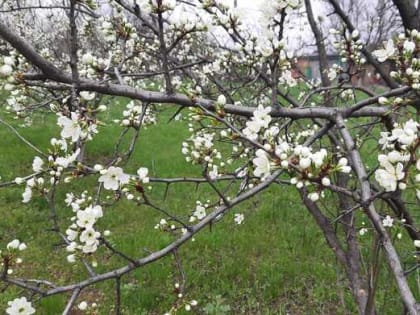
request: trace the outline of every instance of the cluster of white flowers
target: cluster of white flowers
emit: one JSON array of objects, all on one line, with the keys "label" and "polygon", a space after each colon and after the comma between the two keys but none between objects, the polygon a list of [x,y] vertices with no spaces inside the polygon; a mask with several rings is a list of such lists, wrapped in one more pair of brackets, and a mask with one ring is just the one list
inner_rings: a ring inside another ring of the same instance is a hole
[{"label": "cluster of white flowers", "polygon": [[[246,177],[244,184],[246,188],[251,188],[260,180],[265,180],[277,169],[281,168],[291,175],[291,182],[298,188],[314,185],[315,189],[309,195],[314,202],[323,196],[323,189],[331,185],[331,174],[335,172],[349,173],[351,169],[346,158],[338,156],[337,162],[334,162],[333,156],[329,156],[326,150],[322,148],[316,151],[309,147],[301,144],[317,130],[317,126],[308,126],[308,129],[298,133],[291,133],[280,135],[280,130],[277,122],[272,123],[272,119],[270,115],[271,108],[260,106],[254,112],[252,117],[247,122],[242,132],[248,139],[259,142],[261,147],[254,151],[249,147],[249,143],[236,135],[234,130],[226,129],[220,129],[220,140],[235,140],[235,145],[233,145],[232,158],[220,163],[223,168],[221,173],[219,166],[214,163],[213,156],[217,151],[214,147],[215,133],[207,132],[207,129],[201,129],[192,137],[182,145],[182,153],[187,156],[187,161],[195,163],[207,163],[210,179],[214,179],[222,173],[227,173],[226,165],[232,165],[233,160],[244,159],[252,161],[252,168],[246,161],[242,167],[238,167],[234,172],[240,179]],[[203,113],[196,113],[190,117],[194,121],[201,121]],[[225,97],[219,97],[218,103],[225,104]],[[194,131],[192,122],[189,126],[190,131]],[[245,175],[250,173],[259,180]],[[200,205],[197,210],[202,210]]]},{"label": "cluster of white flowers", "polygon": [[246,126],[242,131],[245,136],[252,140],[256,140],[258,137],[259,132],[262,130],[267,129],[272,119],[270,115],[271,109],[271,107],[264,107],[260,104],[255,111],[254,110],[253,116],[251,119],[246,122]]},{"label": "cluster of white flowers", "polygon": [[2,58],[0,58],[0,77],[8,79],[13,76],[12,75],[14,70],[15,60],[14,56],[5,56]]},{"label": "cluster of white flowers", "polygon": [[[102,175],[98,179],[99,183],[103,183],[105,189],[117,191],[118,190],[125,195],[128,200],[132,200],[135,199],[134,193],[130,192],[129,187],[123,187],[130,183],[130,179],[134,185],[135,184],[137,190],[141,189],[142,184],[148,184],[150,181],[148,168],[144,167],[140,167],[137,171],[137,176],[131,176],[131,178],[129,174],[124,173],[123,169],[119,167],[111,166],[105,170],[102,165],[96,164],[94,169]],[[149,191],[153,187],[148,186]],[[137,201],[141,199],[141,197],[137,197]]]},{"label": "cluster of white flowers", "polygon": [[[291,183],[299,189],[305,186],[307,187],[311,186],[313,182],[317,183],[316,190],[309,193],[308,198],[315,202],[321,197],[324,197],[323,189],[331,185],[331,181],[328,175],[333,172],[337,171],[345,173],[349,173],[351,169],[347,164],[348,162],[346,158],[342,157],[335,166],[329,164],[330,162],[327,157],[327,153],[323,148],[321,150],[309,156],[299,160],[299,166],[302,172],[299,173],[298,176],[291,178]],[[318,172],[318,174],[314,173]]]},{"label": "cluster of white flowers", "polygon": [[17,298],[13,300],[8,302],[8,307],[5,312],[9,315],[30,315],[35,313],[36,311],[33,307],[31,302],[26,299],[26,297],[20,297],[22,298]]},{"label": "cluster of white flowers", "polygon": [[[331,185],[330,175],[334,172],[350,173],[351,169],[346,158],[340,157],[335,164],[331,156],[330,158],[326,149],[322,148],[314,152],[312,148],[298,143],[313,134],[316,128],[310,128],[299,133],[289,135],[290,139],[279,135],[279,129],[276,125],[270,126],[261,124],[261,126],[267,128],[262,137],[258,138],[255,134],[251,134],[253,140],[259,140],[264,143],[263,147],[255,151],[255,157],[252,161],[254,166],[253,175],[264,181],[276,169],[282,168],[292,176],[291,183],[299,189],[304,186],[308,187],[312,185],[316,188],[309,193],[309,197],[312,201],[316,201],[323,196],[323,189]],[[258,120],[253,118],[252,123]]]},{"label": "cluster of white flowers", "polygon": [[78,309],[82,311],[87,311],[96,309],[98,307],[97,303],[91,303],[89,306],[88,302],[84,301],[81,301],[77,306]]},{"label": "cluster of white flowers", "polygon": [[167,220],[162,218],[154,227],[156,230],[165,230],[167,228],[168,224]]},{"label": "cluster of white flowers", "polygon": [[[415,152],[419,145],[419,134],[420,124],[411,119],[401,126],[396,124],[391,132],[381,132],[381,137],[378,143],[382,146],[382,150],[388,151],[387,154],[379,154],[378,159],[380,166],[375,172],[375,179],[387,192],[395,191],[397,188],[404,191],[407,187],[407,179],[409,165],[416,153]],[[416,166],[417,171],[415,177],[414,175],[415,181],[419,186],[420,180],[420,157],[417,161]],[[416,187],[417,196],[420,200],[420,189]]]},{"label": "cluster of white flowers", "polygon": [[[45,183],[44,179],[41,177],[38,178],[34,177],[30,177],[26,182],[26,186],[24,191],[22,194],[22,201],[23,203],[27,203],[31,200],[33,192],[33,190],[37,190],[38,191],[42,194],[42,193],[47,192],[47,188],[44,187],[44,183]],[[18,177],[14,180],[17,184],[21,184],[25,181],[23,179]]]},{"label": "cluster of white flowers", "polygon": [[194,31],[203,31],[207,29],[208,25],[204,22],[202,18],[197,15],[195,15],[191,12],[187,12],[181,5],[179,10],[176,14],[172,14],[169,18],[170,24],[169,28],[173,30],[178,37],[185,35]]},{"label": "cluster of white flowers", "polygon": [[[15,254],[20,251],[23,251],[27,249],[27,245],[17,239],[14,239],[6,245],[6,249],[7,251],[5,253],[0,250],[0,257],[6,259],[7,256],[7,262],[8,260],[7,266],[7,270],[4,271],[9,275],[13,273],[14,272],[12,268],[15,264],[17,265],[22,263],[23,259],[19,257],[15,257]],[[4,265],[4,263],[0,263],[0,267]]]},{"label": "cluster of white flowers", "polygon": [[[397,156],[401,159],[396,160],[396,165],[392,164],[389,157],[385,155],[379,155],[378,160],[380,163],[381,168],[375,171],[375,178],[382,187],[387,191],[396,191],[398,181],[400,181],[404,179],[405,174],[403,170],[404,167],[402,162],[405,157],[401,155]],[[398,186],[400,189],[406,187],[405,183],[400,182]]]},{"label": "cluster of white flowers", "polygon": [[[69,227],[66,231],[67,240],[70,242],[66,249],[70,253],[67,257],[68,262],[73,263],[76,261],[77,251],[81,251],[82,253],[89,254],[95,252],[99,245],[99,238],[101,237],[101,233],[95,230],[94,226],[98,220],[103,216],[103,211],[101,206],[92,204],[92,198],[88,196],[86,192],[83,192],[79,198],[75,198],[74,194],[68,193],[65,201],[67,205],[71,206],[72,210],[75,214],[71,219],[73,223]],[[107,230],[105,234],[110,234]]]},{"label": "cluster of white flowers", "polygon": [[336,79],[338,77],[336,76],[340,74],[343,72],[343,68],[340,65],[334,64],[328,70],[327,75],[329,79],[330,80],[332,81]]},{"label": "cluster of white flowers", "polygon": [[6,110],[13,112],[15,112],[18,116],[22,114],[25,109],[25,106],[28,102],[28,96],[23,93],[20,89],[15,89],[11,91],[9,96],[6,101],[7,103]]},{"label": "cluster of white flowers", "polygon": [[[26,182],[26,188],[22,195],[24,203],[30,202],[34,190],[38,191],[41,195],[49,191],[47,184],[53,185],[59,182],[64,170],[75,162],[80,153],[80,149],[78,147],[75,152],[68,152],[68,145],[66,140],[53,138],[50,141],[51,145],[50,154],[45,160],[38,156],[35,156],[32,163],[32,168],[35,173],[26,180],[20,177],[15,177],[15,183],[19,185]],[[64,181],[67,181],[71,180],[71,176]],[[44,178],[43,176],[49,176],[49,179]]]},{"label": "cluster of white flowers", "polygon": [[264,2],[261,8],[263,15],[263,20],[262,22],[266,24],[270,24],[277,20],[278,21],[281,17],[281,13],[284,9],[287,12],[298,7],[302,1],[298,0],[276,0],[278,1],[274,1]]},{"label": "cluster of white flowers", "polygon": [[93,55],[89,52],[88,52],[80,56],[81,62],[79,72],[80,75],[89,78],[93,79],[98,77],[98,74],[102,73],[105,70],[109,68],[112,59],[111,57],[111,53],[108,59],[100,58],[97,57]]},{"label": "cluster of white flowers", "polygon": [[162,13],[166,11],[172,10],[175,8],[177,3],[176,0],[164,0],[160,1],[156,0],[141,0],[137,2],[141,12],[144,12],[148,14],[161,12]]},{"label": "cluster of white flowers", "polygon": [[[235,64],[250,64],[256,61],[249,57],[243,52],[245,51],[239,50],[237,54],[227,53],[229,52],[224,51],[217,55],[214,61],[203,66],[202,71],[196,75],[200,76],[201,84],[209,84],[208,75],[219,75],[224,73],[228,73],[231,68],[235,66]],[[237,49],[242,49],[243,47],[241,46]],[[253,49],[255,47],[251,46],[253,47],[249,49]]]},{"label": "cluster of white flowers", "polygon": [[79,113],[75,112],[71,112],[69,117],[60,113],[58,116],[57,123],[62,129],[60,134],[62,138],[67,139],[71,139],[72,142],[76,142],[80,139],[81,140],[91,140],[93,135],[97,133],[97,126],[95,122],[88,118],[83,116]]},{"label": "cluster of white flowers", "polygon": [[391,71],[390,74],[396,80],[410,86],[414,89],[419,90],[420,88],[420,60],[419,56],[420,46],[420,33],[416,30],[408,31],[408,37],[403,33],[393,40],[394,39],[389,39],[385,44],[384,49],[375,50],[373,54],[380,62],[384,62],[389,59],[395,60],[396,71]]},{"label": "cluster of white flowers", "polygon": [[138,177],[141,182],[145,184],[148,183],[149,183],[150,180],[148,176],[148,172],[149,172],[148,168],[144,167],[140,167],[137,171]]},{"label": "cluster of white flowers", "polygon": [[404,123],[402,127],[396,124],[391,132],[392,133],[386,132],[381,132],[381,138],[378,143],[382,145],[382,149],[394,149],[396,142],[400,146],[402,150],[408,150],[410,146],[414,144],[418,139],[419,123],[411,119]]},{"label": "cluster of white flowers", "polygon": [[126,126],[139,127],[139,125],[145,126],[153,124],[156,124],[157,120],[156,121],[156,116],[153,111],[149,107],[145,107],[140,105],[136,105],[135,101],[132,101],[127,104],[126,108],[123,112],[124,117],[121,121],[121,125]]},{"label": "cluster of white flowers", "polygon": [[100,32],[103,36],[106,42],[115,42],[117,37],[116,34],[114,26],[112,22],[108,20],[103,17],[101,17],[98,21],[99,25],[99,28],[98,28]]},{"label": "cluster of white flowers", "polygon": [[[254,175],[264,179],[270,174],[273,167],[280,166],[287,169],[292,164],[303,171],[311,167],[320,168],[324,163],[327,157],[327,151],[323,148],[313,154],[312,148],[297,144],[299,140],[304,139],[313,134],[314,129],[305,130],[297,134],[292,134],[295,142],[287,141],[284,136],[279,136],[279,128],[275,125],[270,127],[271,117],[269,114],[270,108],[259,107],[255,110],[252,118],[246,123],[247,127],[243,131],[244,135],[253,140],[257,140],[261,129],[265,130],[260,140],[265,142],[264,149],[259,149],[255,151],[256,158],[252,159],[255,166]],[[351,171],[347,165],[338,164],[344,167],[340,171],[347,172]]]},{"label": "cluster of white flowers", "polygon": [[363,47],[363,43],[360,38],[360,34],[358,30],[354,30],[350,33],[343,30],[342,31],[334,29],[330,29],[330,34],[335,35],[339,35],[338,39],[333,44],[334,48],[338,51],[341,58],[341,63],[348,63],[350,62],[356,65],[364,64],[366,61],[362,56],[361,50]]},{"label": "cluster of white flowers", "polygon": [[19,89],[19,83],[17,77],[15,73],[23,71],[24,66],[21,66],[25,64],[24,58],[16,53],[15,51],[11,50],[10,55],[6,56],[0,57],[0,88],[8,93],[4,94],[6,101],[7,105],[5,106],[6,110],[16,114],[16,118],[24,117],[27,121],[29,126],[30,117],[26,115],[25,110],[32,100],[32,98],[28,92],[22,89]]},{"label": "cluster of white flowers", "polygon": [[[173,235],[174,232],[179,231],[182,235],[188,232],[189,231],[185,228],[184,227],[180,228],[176,224],[168,222],[165,218],[161,218],[159,222],[154,227],[155,230],[159,230],[165,232],[169,232]],[[194,218],[189,222],[193,222],[196,221],[196,218]],[[195,241],[194,237],[193,239],[192,237],[192,241]],[[191,215],[190,220],[192,217]]]},{"label": "cluster of white flowers", "polygon": [[194,211],[190,217],[190,222],[194,222],[197,220],[201,220],[206,217],[206,208],[210,207],[209,206],[208,202],[203,204],[202,202],[198,201],[196,203],[196,207]]},{"label": "cluster of white flowers", "polygon": [[195,300],[191,300],[190,302],[186,303],[184,307],[186,311],[191,311],[193,307],[197,306],[198,304],[199,303]]},{"label": "cluster of white flowers", "polygon": [[395,49],[393,39],[389,39],[385,44],[383,49],[379,49],[374,51],[373,54],[378,60],[380,62],[385,62],[385,61],[393,56],[396,50]]},{"label": "cluster of white flowers", "polygon": [[6,245],[6,248],[9,250],[17,250],[22,251],[26,249],[28,249],[27,248],[26,244],[22,242],[17,239],[14,239]]},{"label": "cluster of white flowers", "polygon": [[[56,177],[58,179],[60,176],[62,171],[75,161],[80,152],[78,147],[75,152],[68,152],[68,147],[67,143],[64,139],[60,139],[52,138],[50,142],[52,146],[52,154],[48,156],[48,161],[50,165],[53,170],[49,174]],[[44,161],[40,157],[36,156],[33,161],[32,167],[35,173],[40,173],[46,170],[44,167]]]},{"label": "cluster of white flowers", "polygon": [[340,92],[340,96],[343,100],[348,101],[353,101],[355,97],[355,93],[354,90],[350,89],[344,89],[344,90]]},{"label": "cluster of white flowers", "polygon": [[[215,162],[215,159],[220,160],[222,158],[221,154],[214,146],[214,140],[215,134],[200,130],[196,133],[191,136],[188,140],[182,143],[182,154],[186,156],[186,161],[195,164],[199,164],[205,161],[209,167],[213,169],[213,166]],[[190,130],[193,131],[192,124]]]}]

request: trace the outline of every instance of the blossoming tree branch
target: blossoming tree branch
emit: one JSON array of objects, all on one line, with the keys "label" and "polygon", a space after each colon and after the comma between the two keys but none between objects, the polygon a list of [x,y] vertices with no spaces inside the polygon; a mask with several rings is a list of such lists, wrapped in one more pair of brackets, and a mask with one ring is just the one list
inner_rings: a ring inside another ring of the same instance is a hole
[{"label": "blossoming tree branch", "polygon": [[[240,11],[217,0],[108,0],[106,4],[90,0],[68,0],[61,6],[24,1],[17,8],[14,1],[2,1],[0,29],[0,81],[5,99],[1,109],[0,123],[33,151],[32,170],[8,178],[2,175],[0,190],[18,186],[22,193],[21,202],[28,204],[44,198],[50,211],[45,223],[61,245],[60,250],[67,264],[81,264],[86,271],[83,279],[60,284],[51,279],[21,278],[18,270],[27,263],[24,252],[30,244],[25,239],[12,239],[0,244],[1,280],[8,286],[20,287],[22,294],[9,302],[6,314],[34,314],[40,299],[61,294],[68,300],[61,313],[70,315],[73,309],[93,314],[96,306],[85,301],[86,289],[100,282],[115,281],[115,314],[121,314],[121,278],[166,256],[172,257],[182,280],[177,286],[179,300],[168,313],[173,314],[182,308],[188,311],[198,307],[201,298],[184,296],[185,281],[179,250],[205,228],[228,218],[227,213],[234,213],[232,224],[241,224],[248,219],[236,207],[269,187],[295,189],[331,248],[360,314],[376,314],[375,256],[383,254],[404,311],[410,314],[420,314],[413,278],[420,261],[405,261],[399,246],[408,240],[411,257],[420,245],[418,218],[420,190],[419,124],[417,120],[420,101],[420,19],[414,1],[392,1],[391,5],[401,19],[400,32],[391,34],[372,51],[363,30],[358,30],[338,0],[327,0],[324,5],[341,26],[328,32],[314,17],[313,1],[279,0],[267,2],[258,31],[244,22]],[[181,119],[190,134],[178,149],[187,162],[201,167],[198,176],[155,177],[143,163],[132,158],[144,128],[160,123],[161,108],[174,108],[172,119]],[[113,245],[113,233],[100,222],[114,206],[121,202],[130,202],[134,207],[147,208],[159,214],[160,220],[149,229],[168,234],[171,240],[164,246],[133,257]],[[322,79],[313,81],[297,70],[297,59],[291,55],[289,25],[295,18],[308,19]],[[212,192],[210,197],[185,206],[182,213],[153,199],[151,191],[156,187],[189,184],[204,185]],[[13,116],[27,126],[36,112],[53,113],[59,132],[51,132],[48,151],[31,144],[10,121]],[[106,128],[119,128],[121,133],[110,154],[97,161],[91,159],[87,144],[101,139]],[[119,267],[100,273],[95,271],[103,256],[100,250],[121,258]],[[369,262],[362,261],[361,241],[367,233],[375,235]],[[367,71],[375,72],[383,85],[378,88],[359,84],[360,78]],[[126,100],[124,109],[114,117],[103,115],[114,110],[116,98]],[[331,65],[326,59],[332,45],[341,61]],[[38,32],[35,24],[47,25],[49,32]],[[28,12],[42,12],[50,13],[34,15],[37,21],[28,18]],[[135,173],[128,171],[127,162],[137,165]],[[366,166],[373,155],[375,167]],[[66,195],[66,199],[57,197],[60,191]]]}]

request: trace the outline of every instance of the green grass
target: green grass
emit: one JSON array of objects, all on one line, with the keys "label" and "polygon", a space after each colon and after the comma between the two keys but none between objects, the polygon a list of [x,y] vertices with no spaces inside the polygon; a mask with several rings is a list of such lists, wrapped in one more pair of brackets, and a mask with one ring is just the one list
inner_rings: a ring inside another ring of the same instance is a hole
[{"label": "green grass", "polygon": [[[181,248],[179,252],[187,279],[185,294],[186,301],[194,299],[199,303],[196,314],[346,314],[355,312],[355,306],[343,281],[337,279],[336,261],[310,216],[303,207],[295,189],[274,186],[265,192],[233,209],[221,221],[197,235],[194,242],[190,242]],[[23,186],[0,190],[0,248],[16,237],[28,244],[28,250],[23,254],[24,264],[15,271],[18,276],[48,279],[59,284],[71,283],[84,278],[87,274],[81,266],[67,264],[65,250],[58,245],[60,239],[50,230],[49,211],[46,202],[36,197],[28,204],[20,203]],[[160,117],[162,123],[142,131],[132,160],[123,168],[132,173],[140,166],[148,166],[153,176],[170,177],[200,174],[200,169],[187,164],[180,152],[181,144],[189,135],[185,122],[165,123],[172,113],[165,110]],[[105,217],[98,223],[101,230],[108,229],[112,231],[111,241],[122,251],[134,257],[141,257],[168,244],[173,237],[153,229],[163,215],[149,208],[123,201],[105,209]],[[122,296],[123,314],[161,314],[169,310],[177,300],[173,285],[180,281],[173,257],[169,256],[122,278]],[[34,152],[23,144],[2,125],[0,125],[0,143],[3,150],[0,156],[0,175],[4,181],[30,173]],[[205,200],[210,192],[207,187],[184,183],[170,186],[167,200],[163,200],[165,186],[156,184],[150,194],[151,198],[174,213],[185,213],[194,206],[196,200]],[[54,117],[36,117],[32,127],[19,130],[27,139],[45,149],[51,137],[59,137]],[[80,299],[98,303],[98,314],[112,314],[114,302],[114,282],[106,282],[84,290]],[[90,159],[106,160],[120,131],[119,127],[101,128],[96,140],[88,145],[87,152]],[[98,180],[92,177],[61,187],[58,191],[60,225],[64,229],[69,225],[70,209],[65,207],[62,202],[66,192],[80,193]],[[39,314],[60,314],[69,296],[53,296],[35,304]],[[118,266],[123,266],[125,262],[100,250],[96,255],[102,260],[96,271],[104,272]],[[0,294],[0,309],[5,309],[8,301],[20,295],[20,289],[11,287]],[[245,222],[239,226],[234,224],[233,215],[237,212],[245,213]],[[116,107],[102,118],[105,122],[116,116],[122,107]],[[384,310],[392,307],[394,300],[384,296]],[[396,293],[390,288],[391,295]]]}]

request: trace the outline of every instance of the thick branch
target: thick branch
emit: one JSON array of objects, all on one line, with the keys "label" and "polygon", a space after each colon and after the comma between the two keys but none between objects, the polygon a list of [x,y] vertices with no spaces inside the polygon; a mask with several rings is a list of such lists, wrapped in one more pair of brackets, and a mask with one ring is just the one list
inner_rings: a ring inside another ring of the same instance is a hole
[{"label": "thick branch", "polygon": [[416,11],[416,8],[413,0],[393,0],[394,5],[396,6],[401,16],[404,27],[407,30],[414,30],[412,29],[420,30],[420,12],[418,7]]},{"label": "thick branch", "polygon": [[386,256],[388,264],[393,273],[402,299],[406,307],[412,315],[418,314],[417,304],[412,292],[407,282],[399,257],[386,230],[379,215],[376,211],[375,207],[371,200],[372,192],[366,171],[362,160],[360,154],[352,137],[346,126],[342,117],[338,116],[337,119],[337,125],[341,134],[352,163],[352,167],[358,178],[361,188],[361,192],[362,206],[380,237]]}]

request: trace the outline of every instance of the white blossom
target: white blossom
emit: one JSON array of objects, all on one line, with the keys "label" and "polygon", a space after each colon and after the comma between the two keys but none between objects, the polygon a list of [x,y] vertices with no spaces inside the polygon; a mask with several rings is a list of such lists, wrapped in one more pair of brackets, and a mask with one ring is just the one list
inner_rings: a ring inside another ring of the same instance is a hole
[{"label": "white blossom", "polygon": [[333,81],[337,76],[337,72],[336,72],[335,68],[330,68],[328,71],[327,75],[329,79],[329,80]]},{"label": "white blossom", "polygon": [[147,176],[148,174],[148,169],[145,167],[140,167],[137,171],[138,177],[139,175],[139,180],[143,183],[149,183],[149,177]]},{"label": "white blossom", "polygon": [[31,302],[27,301],[26,297],[20,297],[22,298],[17,298],[12,301],[9,301],[8,304],[9,307],[6,309],[6,313],[10,315],[29,315],[34,314],[36,310],[33,308]]},{"label": "white blossom", "polygon": [[254,175],[261,178],[263,180],[268,176],[270,175],[271,167],[271,163],[266,152],[262,149],[258,149],[256,152],[256,158],[253,159],[253,163],[255,166]]},{"label": "white blossom", "polygon": [[206,209],[201,204],[197,204],[195,211],[193,213],[193,217],[197,218],[199,220],[203,219],[206,215]]},{"label": "white blossom", "polygon": [[415,121],[412,119],[408,120],[403,126],[403,128],[394,128],[391,133],[391,136],[387,137],[389,141],[395,141],[395,140],[404,145],[411,145],[418,137],[417,133],[418,133],[419,124]]},{"label": "white blossom", "polygon": [[85,91],[83,91],[79,93],[82,98],[87,101],[93,100],[95,97],[96,96],[94,92],[90,92],[92,93]]},{"label": "white blossom", "polygon": [[6,247],[8,250],[17,249],[19,248],[20,242],[18,239],[15,239],[13,240],[6,245]]},{"label": "white blossom", "polygon": [[323,177],[321,181],[323,186],[330,186],[331,182],[329,178],[327,177]]},{"label": "white blossom", "polygon": [[78,232],[72,229],[67,229],[66,231],[67,239],[70,241],[75,241],[78,236]]},{"label": "white blossom", "polygon": [[25,182],[25,180],[24,179],[20,177],[16,177],[14,181],[15,181],[15,183],[19,185]]},{"label": "white blossom", "polygon": [[71,138],[72,142],[75,142],[81,137],[82,131],[81,127],[80,127],[78,119],[79,119],[78,114],[74,112],[71,113],[71,118],[69,118],[61,114],[57,121],[58,125],[63,128],[61,132],[61,136],[64,138]]},{"label": "white blossom", "polygon": [[219,175],[218,171],[218,167],[217,165],[213,165],[211,170],[210,170],[208,174],[209,174],[209,178],[212,180],[216,179]]},{"label": "white blossom", "polygon": [[86,301],[83,301],[79,303],[78,306],[79,309],[82,310],[82,311],[87,309],[88,305]]},{"label": "white blossom", "polygon": [[410,53],[412,53],[415,49],[416,46],[414,42],[410,40],[405,40],[403,46],[404,51]]},{"label": "white blossom", "polygon": [[271,117],[269,114],[271,111],[271,107],[264,107],[261,105],[259,105],[253,114],[254,116],[255,121],[259,123],[261,127],[268,128],[268,124],[270,123],[272,118]]},{"label": "white blossom", "polygon": [[96,231],[92,228],[88,228],[84,230],[83,231],[80,235],[80,238],[79,238],[81,242],[86,244],[87,245],[91,245],[95,243],[97,244],[98,243],[98,239],[100,236],[101,235],[100,232]]},{"label": "white blossom", "polygon": [[24,243],[20,243],[18,247],[19,251],[22,251],[27,249],[27,245]]},{"label": "white blossom", "polygon": [[313,192],[309,194],[308,193],[308,197],[311,201],[315,202],[319,200],[319,196],[320,197],[318,192]]},{"label": "white blossom", "polygon": [[[390,163],[402,162],[406,162],[409,161],[410,157],[410,155],[408,154],[402,154],[401,152],[394,150],[387,154],[387,158]],[[379,156],[378,159],[379,161]]]},{"label": "white blossom", "polygon": [[78,246],[76,242],[72,241],[69,245],[66,246],[66,251],[69,252],[75,252],[77,248],[77,246]]},{"label": "white blossom", "polygon": [[4,64],[4,65],[0,67],[0,77],[6,77],[11,75],[13,71],[13,69],[10,65],[6,64]]},{"label": "white blossom", "polygon": [[67,258],[67,262],[70,263],[75,263],[76,261],[76,256],[75,254],[71,254],[66,257]]},{"label": "white blossom", "polygon": [[256,140],[258,136],[258,132],[259,132],[261,128],[261,124],[257,121],[255,120],[251,120],[246,122],[246,128],[244,129],[243,130],[244,135],[250,139],[252,140]]},{"label": "white blossom", "polygon": [[310,157],[304,157],[299,160],[299,166],[301,169],[305,169],[309,167],[310,167],[311,163],[311,161]]},{"label": "white blossom", "polygon": [[379,62],[383,62],[387,60],[388,58],[392,57],[395,51],[394,43],[392,39],[389,39],[386,43],[384,49],[381,49],[373,51],[373,55],[377,58]]},{"label": "white blossom", "polygon": [[82,248],[83,253],[86,253],[87,254],[95,252],[97,249],[98,244],[95,242],[93,243],[91,243],[83,245]]},{"label": "white blossom", "polygon": [[359,233],[361,236],[365,235],[368,231],[368,229],[366,228],[361,228],[359,232]]},{"label": "white blossom", "polygon": [[82,56],[81,60],[83,64],[89,64],[93,62],[94,61],[94,57],[89,53],[87,53]]},{"label": "white blossom", "polygon": [[227,100],[226,101],[226,97],[222,94],[218,96],[217,101],[218,104],[223,106],[225,105]]},{"label": "white blossom", "polygon": [[262,128],[268,128],[269,123],[270,123],[272,118],[269,114],[271,111],[271,107],[264,107],[260,104],[255,111],[254,110],[253,116],[250,120],[246,122],[246,127],[243,131],[244,135],[253,140],[257,139],[258,135],[258,133],[261,129]]},{"label": "white blossom", "polygon": [[95,223],[97,219],[97,218],[94,212],[90,211],[83,210],[79,210],[77,213],[77,219],[76,223],[79,227],[84,228],[91,228]]},{"label": "white blossom", "polygon": [[28,186],[27,186],[22,194],[22,201],[23,203],[27,203],[31,200],[32,196],[32,189]]},{"label": "white blossom", "polygon": [[80,148],[77,148],[75,152],[73,154],[63,157],[57,157],[55,161],[55,164],[64,168],[66,168],[76,160],[80,153]]},{"label": "white blossom", "polygon": [[7,65],[12,66],[14,65],[15,61],[14,57],[9,56],[5,56],[3,59],[3,63]]},{"label": "white blossom", "polygon": [[40,157],[36,156],[35,157],[33,161],[32,166],[34,172],[38,173],[42,171],[42,167],[44,163],[44,162]]},{"label": "white blossom", "polygon": [[404,178],[403,165],[402,163],[398,163],[395,167],[388,161],[383,158],[380,162],[382,167],[384,167],[384,169],[381,168],[375,171],[375,178],[378,183],[387,191],[395,191],[397,187],[397,182]]},{"label": "white blossom", "polygon": [[105,189],[112,190],[118,190],[120,185],[127,184],[129,181],[129,175],[124,173],[122,169],[118,167],[111,166],[106,170],[101,171],[102,176],[100,176],[98,180],[99,182],[103,182],[104,186]]},{"label": "white blossom", "polygon": [[338,165],[340,172],[347,173],[349,173],[351,171],[351,167],[346,164],[348,164],[348,160],[347,159],[343,157],[344,158],[340,158],[339,162],[338,160]]},{"label": "white blossom", "polygon": [[388,214],[382,222],[384,227],[392,227],[393,225],[393,218],[391,218]]},{"label": "white blossom", "polygon": [[388,104],[389,101],[388,100],[386,97],[379,97],[378,99],[378,103],[382,105],[384,105]]},{"label": "white blossom", "polygon": [[235,213],[234,218],[235,223],[239,225],[243,223],[244,219],[244,215],[241,213]]}]

